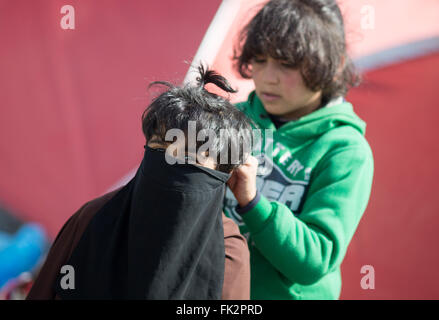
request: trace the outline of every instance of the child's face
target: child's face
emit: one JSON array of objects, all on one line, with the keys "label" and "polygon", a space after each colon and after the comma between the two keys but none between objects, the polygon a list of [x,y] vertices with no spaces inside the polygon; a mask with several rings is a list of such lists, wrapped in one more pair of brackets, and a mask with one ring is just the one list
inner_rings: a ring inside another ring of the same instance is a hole
[{"label": "child's face", "polygon": [[277,115],[290,119],[297,119],[317,109],[321,102],[321,91],[315,92],[307,88],[300,72],[297,68],[292,68],[282,61],[274,59],[268,56],[258,56],[252,60],[252,76],[255,86],[256,93],[261,100],[267,112],[272,114]]}]

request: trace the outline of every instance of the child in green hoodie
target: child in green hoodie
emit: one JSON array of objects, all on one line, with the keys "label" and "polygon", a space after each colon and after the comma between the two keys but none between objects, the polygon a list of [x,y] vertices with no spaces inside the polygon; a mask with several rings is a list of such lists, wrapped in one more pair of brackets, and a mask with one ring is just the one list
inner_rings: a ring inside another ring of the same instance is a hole
[{"label": "child in green hoodie", "polygon": [[239,224],[241,233],[248,237],[251,259],[251,299],[338,299],[341,291],[341,278],[340,267],[348,247],[369,200],[373,174],[373,156],[365,136],[365,123],[354,113],[352,105],[343,98],[351,86],[358,84],[358,77],[346,52],[343,19],[335,0],[271,0],[263,7],[243,30],[236,58],[238,70],[243,77],[253,79],[255,88],[246,101],[236,105],[253,120],[258,129],[271,130],[271,134],[264,136],[263,168],[262,173],[257,175],[258,161],[254,157],[235,171],[228,183],[229,188],[225,197],[224,212]]}]

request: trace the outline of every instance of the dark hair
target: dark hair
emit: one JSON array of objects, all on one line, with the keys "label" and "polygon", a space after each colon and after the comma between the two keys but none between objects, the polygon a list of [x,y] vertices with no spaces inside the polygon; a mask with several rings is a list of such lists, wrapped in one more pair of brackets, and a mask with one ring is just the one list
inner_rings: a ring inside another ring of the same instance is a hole
[{"label": "dark hair", "polygon": [[[228,93],[237,92],[231,87],[226,79],[214,71],[205,69],[201,64],[198,68],[199,75],[196,85],[188,84],[181,87],[175,86],[167,82],[159,81],[152,82],[150,86],[158,84],[165,85],[168,89],[155,98],[143,113],[142,118],[142,127],[146,140],[149,141],[154,136],[158,137],[158,142],[165,144],[172,142],[164,140],[169,129],[179,129],[184,132],[187,140],[188,121],[194,121],[197,135],[202,130],[211,130],[215,135],[209,150],[216,154],[217,170],[229,173],[236,167],[245,162],[249,152],[245,152],[244,144],[251,143],[251,136],[252,122],[245,114],[240,111],[226,99],[205,89],[206,84],[211,83]],[[220,154],[226,152],[228,156],[227,163],[220,162]],[[237,159],[232,160],[232,151],[236,147],[239,151]],[[208,137],[203,141],[196,141],[196,151],[205,143]],[[220,135],[221,130],[227,134]],[[186,142],[186,152],[188,146]]]},{"label": "dark hair", "polygon": [[270,0],[241,31],[238,45],[235,49],[234,57],[238,71],[243,78],[251,78],[250,64],[252,59],[259,55],[270,56],[275,59],[284,60],[293,67],[299,68],[305,83],[310,90],[317,91],[322,90],[322,100],[326,102],[337,96],[345,95],[350,88],[359,84],[360,79],[351,60],[346,53],[346,45],[343,18],[339,8],[335,0]]}]

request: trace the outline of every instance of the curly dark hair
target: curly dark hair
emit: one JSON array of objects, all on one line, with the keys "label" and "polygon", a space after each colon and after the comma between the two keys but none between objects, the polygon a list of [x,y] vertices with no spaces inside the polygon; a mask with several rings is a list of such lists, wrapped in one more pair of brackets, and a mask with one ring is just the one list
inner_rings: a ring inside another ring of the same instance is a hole
[{"label": "curly dark hair", "polygon": [[356,86],[360,83],[360,77],[346,51],[346,45],[343,18],[340,10],[335,0],[272,0],[266,3],[263,7],[241,31],[239,41],[235,48],[234,57],[237,69],[241,76],[247,79],[251,78],[251,63],[253,58],[261,55],[284,61],[294,68],[299,68],[302,76],[307,87],[314,91],[322,90],[322,100],[326,102],[337,96],[345,95],[350,88]]},{"label": "curly dark hair", "polygon": [[[167,90],[156,97],[143,113],[142,118],[142,129],[147,141],[154,137],[154,141],[165,145],[172,142],[166,140],[166,133],[172,129],[178,129],[184,132],[187,141],[189,120],[194,122],[197,138],[199,132],[203,130],[213,132],[214,137],[209,150],[215,157],[217,170],[228,173],[238,166],[245,162],[251,150],[247,150],[252,144],[252,128],[254,124],[244,113],[240,111],[225,98],[206,90],[205,86],[210,83],[215,85],[228,93],[236,92],[229,84],[227,80],[216,72],[200,65],[198,69],[199,75],[195,85],[189,83],[179,87],[167,82],[159,81],[152,82],[149,87],[159,84],[166,86]],[[196,141],[196,152],[210,137]],[[237,151],[235,158],[231,156]],[[227,155],[226,159],[219,157]],[[185,149],[188,151],[188,142]]]}]

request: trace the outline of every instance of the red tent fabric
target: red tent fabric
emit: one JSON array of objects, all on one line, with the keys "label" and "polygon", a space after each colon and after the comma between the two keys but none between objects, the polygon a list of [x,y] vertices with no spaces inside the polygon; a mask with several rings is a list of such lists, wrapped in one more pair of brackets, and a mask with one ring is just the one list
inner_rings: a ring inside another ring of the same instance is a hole
[{"label": "red tent fabric", "polygon": [[[368,72],[364,76],[363,85],[351,91],[348,98],[356,108],[356,112],[367,122],[366,135],[374,154],[375,170],[371,198],[367,209],[350,246],[345,260],[342,265],[343,284],[341,298],[348,299],[439,299],[439,278],[436,273],[439,262],[439,234],[437,230],[439,223],[439,204],[435,199],[439,184],[439,151],[437,140],[439,136],[439,128],[436,117],[439,113],[436,91],[439,80],[439,52],[427,56],[414,59]],[[375,289],[363,290],[360,284],[362,277],[366,275],[359,272],[364,265],[374,266],[375,276]]]}]

